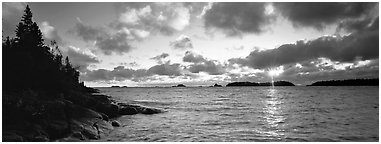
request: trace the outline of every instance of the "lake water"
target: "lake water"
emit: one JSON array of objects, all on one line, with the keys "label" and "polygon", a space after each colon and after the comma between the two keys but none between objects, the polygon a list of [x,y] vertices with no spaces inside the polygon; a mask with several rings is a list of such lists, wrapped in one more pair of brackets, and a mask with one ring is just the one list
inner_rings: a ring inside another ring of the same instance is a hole
[{"label": "lake water", "polygon": [[139,114],[122,116],[117,119],[122,125],[111,132],[109,136],[100,140],[102,141],[164,141],[168,142],[185,141],[210,141],[219,142],[223,141],[232,142],[237,141],[241,142],[250,141],[314,141],[318,142],[325,141],[379,141],[379,86],[363,87],[214,87],[160,88],[99,88],[102,93],[113,96],[117,101],[164,109],[165,113],[150,115]]}]

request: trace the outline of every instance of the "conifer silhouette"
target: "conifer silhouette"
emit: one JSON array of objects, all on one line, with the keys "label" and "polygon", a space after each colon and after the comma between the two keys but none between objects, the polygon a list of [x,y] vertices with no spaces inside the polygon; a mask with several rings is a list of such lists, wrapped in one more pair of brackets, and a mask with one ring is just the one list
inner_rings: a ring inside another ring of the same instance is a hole
[{"label": "conifer silhouette", "polygon": [[68,57],[64,58],[55,41],[53,41],[50,47],[45,45],[42,33],[36,22],[33,21],[33,14],[28,4],[24,10],[24,14],[21,19],[16,28],[16,38],[11,38],[7,37],[3,42],[4,54],[3,52],[4,68],[3,74],[4,82],[4,87],[5,91],[14,91],[26,89],[30,89],[46,93],[54,94],[61,93],[65,93],[69,91],[79,91],[84,89],[83,83],[79,83],[79,73],[72,65]]}]

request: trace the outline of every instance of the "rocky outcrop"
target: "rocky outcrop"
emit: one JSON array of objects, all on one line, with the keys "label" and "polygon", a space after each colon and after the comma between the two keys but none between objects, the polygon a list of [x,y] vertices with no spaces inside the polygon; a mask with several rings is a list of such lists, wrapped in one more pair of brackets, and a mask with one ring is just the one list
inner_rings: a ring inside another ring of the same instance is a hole
[{"label": "rocky outcrop", "polygon": [[[136,105],[134,105],[123,103],[117,103],[109,96],[96,94],[89,98],[92,105],[86,106],[77,104],[69,100],[62,99],[44,102],[42,112],[27,120],[21,118],[7,126],[3,131],[3,141],[7,142],[24,141],[81,141],[101,138],[107,136],[110,131],[115,127],[121,126],[122,124],[112,119],[122,115],[145,114],[155,114],[164,112],[163,110]],[[29,120],[34,119],[36,120]]]}]

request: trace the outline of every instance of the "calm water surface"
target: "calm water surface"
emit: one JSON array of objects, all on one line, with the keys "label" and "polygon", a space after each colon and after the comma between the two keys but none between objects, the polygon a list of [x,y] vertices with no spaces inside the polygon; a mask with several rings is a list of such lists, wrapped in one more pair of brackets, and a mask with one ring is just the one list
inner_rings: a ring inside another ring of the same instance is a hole
[{"label": "calm water surface", "polygon": [[128,115],[116,118],[123,125],[112,131],[108,137],[101,139],[101,141],[167,141],[171,142],[178,141],[226,141],[230,142],[237,141],[379,141],[379,107],[378,87],[261,87],[252,87],[190,88],[99,88],[102,93],[112,96],[118,101],[163,109],[168,112],[154,115]]}]

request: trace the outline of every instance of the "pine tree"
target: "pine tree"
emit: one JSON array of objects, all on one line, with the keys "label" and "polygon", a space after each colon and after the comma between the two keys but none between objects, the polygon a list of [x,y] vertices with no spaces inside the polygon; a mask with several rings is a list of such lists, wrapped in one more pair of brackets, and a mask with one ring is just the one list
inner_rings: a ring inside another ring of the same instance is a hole
[{"label": "pine tree", "polygon": [[5,89],[35,89],[33,90],[54,93],[66,92],[74,89],[78,90],[79,82],[79,73],[71,64],[68,57],[63,61],[63,56],[55,42],[52,42],[52,49],[45,45],[44,42],[43,35],[36,22],[33,21],[31,9],[27,5],[23,15],[21,21],[17,26],[16,32],[16,36],[15,40],[7,38],[3,43],[3,46],[5,54],[4,59],[5,64],[4,65]]}]

